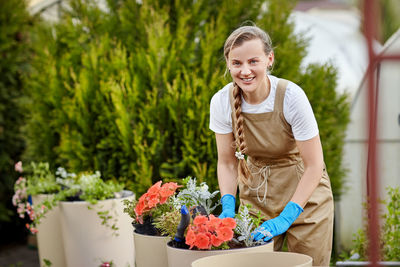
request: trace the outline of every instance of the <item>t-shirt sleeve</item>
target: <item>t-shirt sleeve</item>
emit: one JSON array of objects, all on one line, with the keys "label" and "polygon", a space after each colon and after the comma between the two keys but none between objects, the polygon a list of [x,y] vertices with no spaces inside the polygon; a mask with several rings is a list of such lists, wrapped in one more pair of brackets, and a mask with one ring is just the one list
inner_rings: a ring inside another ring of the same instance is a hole
[{"label": "t-shirt sleeve", "polygon": [[284,102],[284,114],[285,118],[292,128],[292,130],[295,140],[301,141],[305,141],[310,139],[316,136],[319,132],[317,122],[314,115],[311,105],[304,91],[298,86],[290,82],[290,89],[286,91]]},{"label": "t-shirt sleeve", "polygon": [[229,118],[230,114],[230,110],[229,108],[224,101],[223,97],[224,95],[220,91],[215,94],[212,98],[210,104],[210,119],[209,128],[216,133],[221,134],[227,134],[232,132],[232,127],[231,122]]}]

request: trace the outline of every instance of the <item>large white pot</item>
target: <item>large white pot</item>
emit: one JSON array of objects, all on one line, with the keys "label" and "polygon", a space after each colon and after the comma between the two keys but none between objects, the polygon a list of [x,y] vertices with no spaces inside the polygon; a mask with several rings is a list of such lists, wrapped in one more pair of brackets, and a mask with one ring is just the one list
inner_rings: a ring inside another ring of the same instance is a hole
[{"label": "large white pot", "polygon": [[135,247],[135,255],[136,267],[168,267],[168,264],[166,246],[167,242],[171,240],[169,237],[157,236],[152,236],[140,234],[133,232]]},{"label": "large white pot", "polygon": [[[242,253],[261,252],[272,252],[274,246],[273,241],[270,242],[263,245],[253,247],[232,249],[222,250],[195,250],[176,248],[173,247],[168,244],[167,246],[168,266],[171,267],[190,267],[193,261],[201,258],[206,257],[217,255],[230,254]],[[208,267],[216,266],[221,267],[218,265],[211,265]]]},{"label": "large white pot", "polygon": [[[37,236],[37,240],[40,263],[40,266],[47,266],[44,264],[44,260],[49,260],[52,264],[52,266],[62,267],[66,266],[63,243],[63,238],[61,229],[60,214],[60,210],[58,205],[53,208],[53,209],[46,213],[44,218],[41,219],[40,223],[37,227],[38,231]],[[40,207],[41,203],[48,198],[52,198],[52,195],[40,194],[41,195],[32,196],[32,202],[34,206],[36,205]]]},{"label": "large white pot", "polygon": [[312,257],[305,255],[296,253],[284,252],[257,252],[255,253],[239,253],[227,255],[228,254],[212,256],[199,259],[193,262],[191,266],[194,267],[237,267],[250,266],[277,267],[312,267]]},{"label": "large white pot", "polygon": [[[62,232],[64,239],[64,245],[66,261],[68,267],[84,266],[87,267],[98,267],[104,261],[112,261],[116,267],[134,266],[134,247],[131,222],[129,215],[123,212],[124,206],[122,202],[125,199],[134,199],[133,195],[125,198],[113,199],[100,201],[95,205],[91,205],[84,201],[60,202]],[[118,228],[116,232],[109,227],[102,225],[102,221],[97,213],[99,211],[108,211],[111,216],[110,223],[113,224],[115,219],[117,219],[115,223]],[[91,209],[87,209],[90,205]]]}]

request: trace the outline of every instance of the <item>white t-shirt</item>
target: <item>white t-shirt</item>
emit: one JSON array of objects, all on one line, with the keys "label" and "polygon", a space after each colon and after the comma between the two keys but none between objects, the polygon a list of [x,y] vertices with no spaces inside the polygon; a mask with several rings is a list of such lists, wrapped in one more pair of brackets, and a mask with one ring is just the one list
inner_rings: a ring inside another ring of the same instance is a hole
[{"label": "white t-shirt", "polygon": [[[293,135],[296,140],[303,141],[308,140],[316,136],[319,132],[317,123],[311,106],[307,97],[302,89],[297,85],[289,81],[284,98],[283,112],[286,120],[292,128]],[[216,133],[221,134],[227,134],[233,132],[232,127],[231,108],[229,98],[229,89],[233,83],[229,83],[215,94],[211,99],[210,108],[210,123],[209,128]],[[277,86],[279,79],[273,75],[268,75],[271,86],[270,92],[267,98],[261,103],[254,105],[247,103],[242,96],[242,112],[249,113],[259,113],[272,112],[274,108],[275,97]]]}]

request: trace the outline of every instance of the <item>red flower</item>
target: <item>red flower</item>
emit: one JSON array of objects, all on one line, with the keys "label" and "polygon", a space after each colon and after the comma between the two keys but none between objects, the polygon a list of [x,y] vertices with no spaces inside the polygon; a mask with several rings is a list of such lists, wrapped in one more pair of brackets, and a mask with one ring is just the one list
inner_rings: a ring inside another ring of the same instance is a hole
[{"label": "red flower", "polygon": [[236,227],[236,221],[232,218],[224,218],[222,221],[222,225],[226,226],[233,229],[234,228]]},{"label": "red flower", "polygon": [[218,238],[217,236],[213,235],[211,237],[211,242],[212,246],[217,247],[218,247],[225,241],[223,240]]},{"label": "red flower", "polygon": [[190,245],[190,247],[191,249],[194,245],[196,238],[196,236],[193,230],[194,229],[190,229],[187,231],[186,240],[186,244]]},{"label": "red flower", "polygon": [[224,241],[227,241],[232,239],[233,237],[233,232],[231,228],[227,227],[222,227],[218,229],[217,228],[216,233],[218,238]]},{"label": "red flower", "polygon": [[210,249],[211,247],[211,241],[209,237],[204,233],[200,233],[196,235],[196,239],[194,243],[195,246],[200,249]]},{"label": "red flower", "polygon": [[205,224],[210,221],[208,219],[206,216],[199,215],[201,216],[196,216],[193,221],[193,225],[194,224],[198,226],[203,225],[201,224]]},{"label": "red flower", "polygon": [[210,249],[212,246],[217,247],[221,246],[225,242],[231,240],[233,237],[233,230],[236,226],[236,222],[232,218],[226,219],[221,219],[211,215],[208,217],[199,215],[193,220],[193,224],[189,226],[186,238],[186,244],[190,246],[190,250],[191,248],[196,247],[199,249]]},{"label": "red flower", "polygon": [[162,182],[161,180],[150,187],[147,192],[140,197],[134,209],[136,215],[136,219],[139,223],[143,223],[143,217],[145,213],[150,211],[158,205],[166,203],[169,197],[173,195],[179,186],[175,183],[172,182],[164,184],[165,185],[161,186]]},{"label": "red flower", "polygon": [[162,181],[160,181],[156,183],[148,189],[147,193],[152,194],[158,194],[161,187],[161,185]]},{"label": "red flower", "polygon": [[139,201],[136,206],[134,211],[135,211],[136,216],[138,216],[142,215],[145,207],[145,203],[140,201]]}]

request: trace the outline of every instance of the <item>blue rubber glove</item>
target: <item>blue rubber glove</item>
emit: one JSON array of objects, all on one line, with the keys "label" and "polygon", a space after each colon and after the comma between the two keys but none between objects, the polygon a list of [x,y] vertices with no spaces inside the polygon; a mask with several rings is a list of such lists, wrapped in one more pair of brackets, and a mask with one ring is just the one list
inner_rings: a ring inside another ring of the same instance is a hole
[{"label": "blue rubber glove", "polygon": [[219,216],[219,218],[223,219],[228,217],[233,218],[235,217],[235,202],[236,200],[234,196],[230,194],[226,194],[221,198],[222,208],[222,212]]},{"label": "blue rubber glove", "polygon": [[268,241],[274,237],[283,233],[286,232],[293,223],[303,211],[302,207],[296,203],[290,201],[285,207],[283,211],[281,212],[279,216],[273,219],[266,221],[251,234],[256,242],[257,241],[263,238],[265,242]]}]

